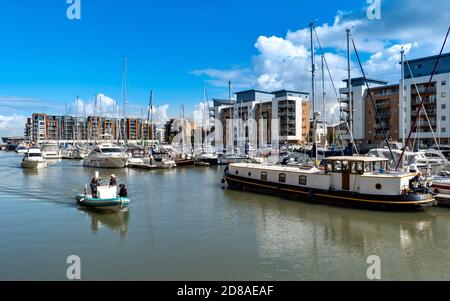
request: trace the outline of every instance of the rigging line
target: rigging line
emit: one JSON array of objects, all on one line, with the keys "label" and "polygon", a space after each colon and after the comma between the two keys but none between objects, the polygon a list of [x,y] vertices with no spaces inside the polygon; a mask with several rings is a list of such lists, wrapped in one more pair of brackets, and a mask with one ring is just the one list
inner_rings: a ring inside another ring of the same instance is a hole
[{"label": "rigging line", "polygon": [[423,97],[421,103],[415,116],[414,122],[412,126],[408,135],[408,138],[404,147],[398,163],[397,168],[398,169],[403,157],[406,150],[406,147],[411,139],[411,137],[413,130],[416,126],[420,112],[424,103],[425,99],[427,99],[429,95],[429,90],[431,86],[431,84],[435,74],[444,49],[450,32],[450,26],[449,26],[442,46],[440,52],[438,56],[428,83]]},{"label": "rigging line", "polygon": [[[314,29],[315,34],[318,45],[321,52],[324,57],[324,61],[327,71],[329,77],[339,106],[339,109],[342,110],[342,106],[340,98],[332,76],[331,73],[324,51],[322,47],[316,30]],[[348,122],[345,118],[345,123],[347,128],[349,132],[352,143],[354,146],[357,154],[359,155],[359,153],[358,149],[354,140],[353,133],[350,132],[350,127]],[[339,131],[339,139],[342,140],[342,134],[340,130]]]},{"label": "rigging line", "polygon": [[[432,126],[427,112],[424,106],[423,105],[422,109],[425,113],[425,116],[426,118],[432,134],[433,136],[434,141],[440,154],[442,159],[446,159],[444,161],[446,163],[445,165],[449,166],[450,164],[450,163],[445,157],[442,152],[440,148],[440,146],[438,142],[434,131]],[[413,82],[414,85],[419,97],[419,100],[422,101],[422,98],[419,91],[415,77],[413,75],[412,70],[408,61],[406,59],[406,63],[408,67],[408,69],[412,78]],[[441,130],[439,129],[437,128],[437,130]]]},{"label": "rigging line", "polygon": [[385,141],[387,145],[392,159],[394,164],[396,164],[396,161],[390,145],[383,125],[374,101],[370,86],[368,81],[364,70],[358,52],[353,38],[352,37],[352,42],[355,53],[366,85],[367,89],[367,94],[368,94],[372,104],[375,113],[376,121],[381,127],[382,133]]}]

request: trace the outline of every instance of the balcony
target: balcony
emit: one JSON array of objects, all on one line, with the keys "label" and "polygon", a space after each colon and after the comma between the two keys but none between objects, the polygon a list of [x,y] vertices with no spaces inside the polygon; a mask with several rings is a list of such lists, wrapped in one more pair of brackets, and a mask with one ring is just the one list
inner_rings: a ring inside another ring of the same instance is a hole
[{"label": "balcony", "polygon": [[[414,86],[413,85],[411,94],[415,95],[419,94],[417,93],[424,94],[426,91],[426,87],[420,87],[416,90]],[[436,93],[437,89],[436,90],[436,86],[431,86],[428,91],[428,93]]]}]

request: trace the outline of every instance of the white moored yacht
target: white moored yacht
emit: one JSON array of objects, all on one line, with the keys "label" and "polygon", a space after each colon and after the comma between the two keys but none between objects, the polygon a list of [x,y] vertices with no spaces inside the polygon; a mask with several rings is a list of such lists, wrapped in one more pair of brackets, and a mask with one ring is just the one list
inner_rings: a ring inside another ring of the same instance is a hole
[{"label": "white moored yacht", "polygon": [[28,152],[28,148],[25,146],[19,145],[15,150],[16,153],[19,154],[26,154]]},{"label": "white moored yacht", "polygon": [[62,158],[62,156],[61,152],[57,143],[47,142],[49,143],[44,143],[41,145],[42,155],[45,159],[49,159],[58,160]]},{"label": "white moored yacht", "polygon": [[128,157],[126,153],[122,149],[116,145],[112,144],[99,144],[91,151],[89,155],[84,158],[83,161],[84,166],[90,167],[103,168],[122,168],[126,167],[128,161]]},{"label": "white moored yacht", "polygon": [[43,158],[41,150],[38,148],[30,148],[27,152],[23,160],[22,159],[21,167],[27,169],[37,169],[44,168],[48,165],[47,164],[46,160]]},{"label": "white moored yacht", "polygon": [[280,195],[302,200],[360,207],[375,207],[381,209],[395,209],[406,210],[417,209],[428,206],[432,206],[436,204],[429,188],[421,182],[417,185],[412,185],[416,175],[408,172],[396,172],[386,171],[388,159],[365,157],[342,157],[331,157],[324,160],[325,168],[321,169],[316,168],[302,169],[297,167],[269,166],[243,163],[233,164],[226,168],[224,179],[230,188]]}]

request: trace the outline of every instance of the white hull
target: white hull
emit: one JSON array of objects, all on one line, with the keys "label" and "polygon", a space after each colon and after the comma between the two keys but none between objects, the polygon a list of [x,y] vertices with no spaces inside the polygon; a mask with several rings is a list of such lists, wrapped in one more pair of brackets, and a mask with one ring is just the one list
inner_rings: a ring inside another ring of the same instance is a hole
[{"label": "white hull", "polygon": [[43,152],[43,158],[45,159],[54,160],[58,160],[62,159],[62,155],[60,154],[51,153],[47,153]]},{"label": "white hull", "polygon": [[83,165],[87,167],[104,168],[123,168],[127,166],[128,158],[124,157],[89,157],[89,156],[83,159]]},{"label": "white hull", "polygon": [[46,161],[42,161],[24,160],[26,161],[22,161],[21,166],[22,168],[27,169],[40,169],[45,168],[47,167],[47,163]]},{"label": "white hull", "polygon": [[223,158],[219,158],[218,162],[223,165],[227,165],[235,163],[243,163],[248,161],[248,158],[244,157],[221,157]]},{"label": "white hull", "polygon": [[446,177],[440,178],[442,177],[434,177],[436,178],[432,179],[432,187],[435,193],[443,194],[446,195],[450,195],[450,179]]}]

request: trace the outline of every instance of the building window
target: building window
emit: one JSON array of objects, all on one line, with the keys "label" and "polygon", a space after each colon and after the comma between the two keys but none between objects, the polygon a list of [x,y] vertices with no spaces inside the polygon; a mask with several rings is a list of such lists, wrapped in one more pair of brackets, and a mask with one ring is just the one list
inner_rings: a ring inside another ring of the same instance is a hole
[{"label": "building window", "polygon": [[307,184],[307,177],[305,176],[299,176],[299,185],[306,186]]},{"label": "building window", "polygon": [[441,128],[441,133],[446,133],[446,128]]},{"label": "building window", "polygon": [[446,109],[446,104],[441,104],[441,109],[444,110]]},{"label": "building window", "polygon": [[446,81],[445,80],[441,82],[441,85],[444,86],[446,85]]},{"label": "building window", "polygon": [[446,116],[441,116],[441,121],[446,121]]},{"label": "building window", "polygon": [[268,177],[268,176],[267,172],[262,172],[261,175],[261,180],[263,181],[267,181]]},{"label": "building window", "polygon": [[445,98],[446,96],[446,92],[442,92],[441,95],[442,98]]},{"label": "building window", "polygon": [[279,182],[282,183],[286,183],[286,174],[280,174],[279,177]]}]

